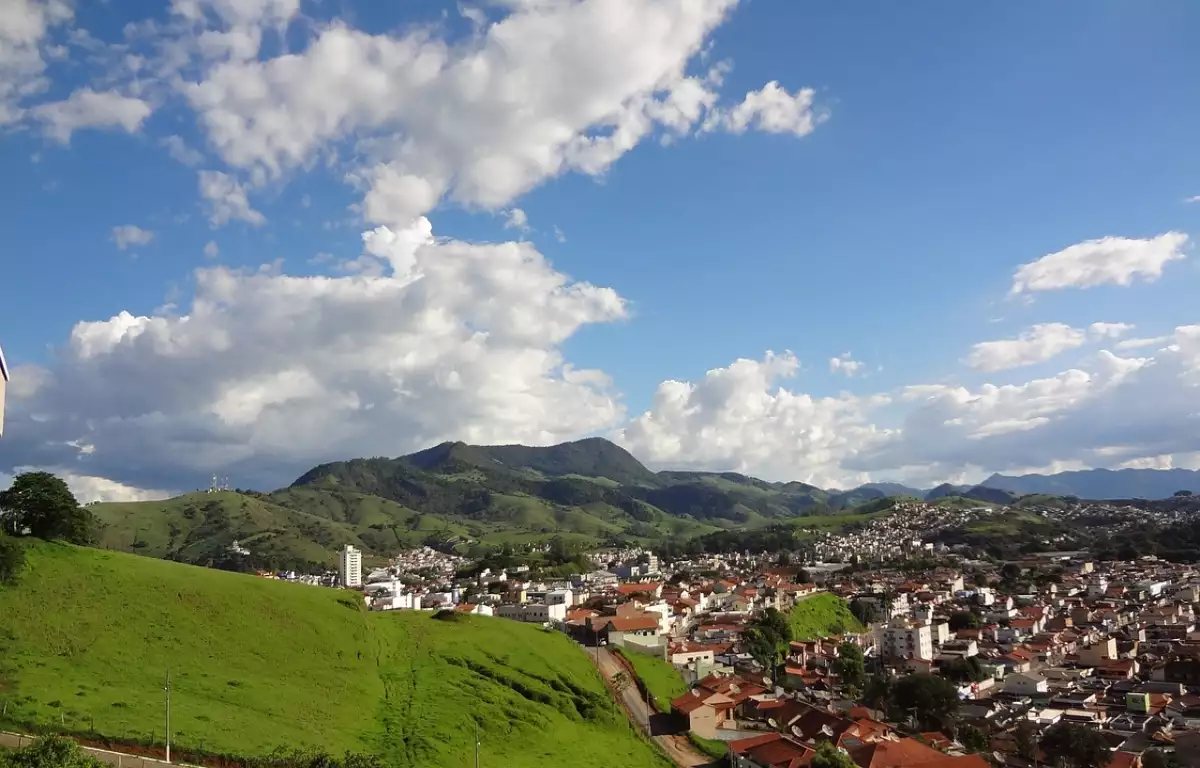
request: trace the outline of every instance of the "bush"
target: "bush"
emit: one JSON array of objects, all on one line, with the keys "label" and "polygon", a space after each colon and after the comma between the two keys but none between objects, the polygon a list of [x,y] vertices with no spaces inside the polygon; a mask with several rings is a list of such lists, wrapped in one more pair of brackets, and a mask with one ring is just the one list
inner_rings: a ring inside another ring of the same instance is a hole
[{"label": "bush", "polygon": [[435,612],[431,617],[435,620],[450,622],[454,622],[461,621],[463,614],[453,609],[442,609]]},{"label": "bush", "polygon": [[12,537],[0,535],[0,584],[12,584],[16,582],[19,575],[24,569],[26,563],[24,546],[20,541]]}]

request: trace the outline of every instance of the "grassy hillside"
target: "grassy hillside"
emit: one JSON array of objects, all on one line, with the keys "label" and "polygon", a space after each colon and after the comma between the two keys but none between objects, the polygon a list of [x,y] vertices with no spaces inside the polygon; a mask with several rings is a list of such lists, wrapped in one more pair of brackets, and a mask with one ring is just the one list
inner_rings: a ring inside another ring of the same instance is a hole
[{"label": "grassy hillside", "polygon": [[665,659],[633,651],[626,652],[618,648],[612,650],[628,660],[636,675],[650,695],[654,706],[660,712],[669,712],[671,708],[671,701],[687,692],[689,688],[676,668]]},{"label": "grassy hillside", "polygon": [[862,632],[864,628],[861,623],[850,611],[847,601],[831,593],[819,593],[800,602],[792,609],[789,619],[794,640],[808,640],[840,634]]},{"label": "grassy hillside", "polygon": [[0,699],[7,701],[8,725],[53,724],[121,740],[163,739],[163,674],[171,668],[173,738],[178,745],[224,754],[263,754],[281,745],[376,752],[393,766],[466,766],[472,763],[472,732],[479,723],[484,765],[557,766],[577,754],[604,754],[606,766],[638,768],[662,765],[656,752],[635,733],[617,710],[583,652],[562,635],[499,619],[470,617],[454,622],[437,621],[425,613],[366,614],[350,593],[287,584],[113,552],[36,542],[29,547],[27,569],[18,586],[0,587]]}]

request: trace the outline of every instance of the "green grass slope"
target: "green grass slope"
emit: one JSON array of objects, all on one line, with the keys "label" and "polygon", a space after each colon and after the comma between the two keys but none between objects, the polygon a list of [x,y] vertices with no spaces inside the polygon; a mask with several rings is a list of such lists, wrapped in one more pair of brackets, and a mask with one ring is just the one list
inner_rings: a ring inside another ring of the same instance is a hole
[{"label": "green grass slope", "polygon": [[850,611],[847,601],[831,593],[819,593],[796,604],[791,611],[789,618],[794,640],[807,640],[847,633],[855,633],[864,631],[862,624]]},{"label": "green grass slope", "polygon": [[125,741],[163,738],[163,676],[169,667],[172,680],[172,728],[176,745],[231,755],[264,754],[281,745],[378,753],[391,766],[469,766],[473,760],[473,730],[478,722],[484,764],[523,767],[558,766],[584,755],[602,755],[610,768],[660,767],[662,758],[631,727],[612,702],[584,653],[564,636],[513,622],[476,616],[445,623],[420,612],[366,613],[350,593],[293,585],[124,554],[36,542],[29,547],[27,569],[17,586],[0,587],[0,699],[7,704],[7,727],[51,725]]}]

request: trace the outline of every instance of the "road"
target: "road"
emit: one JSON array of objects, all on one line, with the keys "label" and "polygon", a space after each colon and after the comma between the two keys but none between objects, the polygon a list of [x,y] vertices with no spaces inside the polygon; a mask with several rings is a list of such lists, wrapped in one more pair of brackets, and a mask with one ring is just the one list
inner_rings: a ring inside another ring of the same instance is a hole
[{"label": "road", "polygon": [[[81,749],[86,753],[118,768],[166,768],[184,765],[180,763],[166,763],[152,758],[122,753],[81,745]],[[8,748],[17,749],[32,743],[35,738],[27,735],[5,732],[0,732],[0,748]]]},{"label": "road", "polygon": [[631,670],[604,647],[585,649],[608,684],[618,672],[623,672],[628,676],[630,683],[620,694],[621,701],[632,722],[644,731],[648,732],[674,763],[682,768],[691,768],[716,765],[711,757],[698,751],[685,736],[670,732],[668,725],[671,718],[667,715],[654,713],[646,701],[642,699]]}]

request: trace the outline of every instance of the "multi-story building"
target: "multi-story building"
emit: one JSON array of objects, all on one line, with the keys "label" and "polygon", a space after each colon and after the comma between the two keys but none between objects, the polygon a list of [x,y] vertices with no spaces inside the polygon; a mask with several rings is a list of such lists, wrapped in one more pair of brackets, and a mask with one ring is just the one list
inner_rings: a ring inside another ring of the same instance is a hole
[{"label": "multi-story building", "polygon": [[928,624],[897,619],[884,632],[883,645],[884,655],[900,659],[930,661],[934,656],[934,649],[932,627]]},{"label": "multi-story building", "polygon": [[7,365],[1,349],[0,352],[0,437],[3,433],[4,419],[4,411],[6,388],[9,377]]},{"label": "multi-story building", "polygon": [[362,586],[362,571],[361,552],[351,545],[346,545],[339,554],[339,582],[341,586],[348,588],[358,588]]}]

